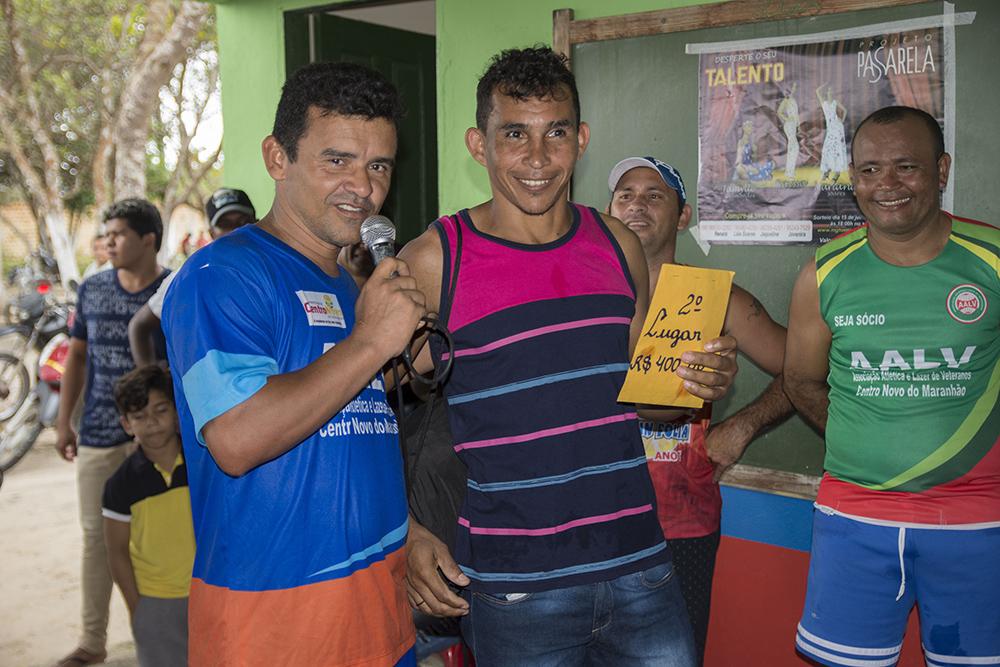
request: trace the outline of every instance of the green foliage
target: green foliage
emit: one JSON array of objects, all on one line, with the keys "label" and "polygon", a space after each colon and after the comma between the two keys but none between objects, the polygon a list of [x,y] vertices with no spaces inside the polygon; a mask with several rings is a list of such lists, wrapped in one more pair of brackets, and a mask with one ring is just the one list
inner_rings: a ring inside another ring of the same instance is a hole
[{"label": "green foliage", "polygon": [[24,261],[22,256],[16,255],[9,253],[4,253],[0,267],[0,279],[6,281],[7,276],[9,276],[14,268],[21,265]]},{"label": "green foliage", "polygon": [[[59,151],[61,184],[66,195],[89,187],[89,160],[101,120],[103,75],[111,90],[120,86],[124,76],[122,61],[135,52],[136,39],[127,39],[120,43],[111,38],[108,29],[109,17],[124,16],[129,10],[126,2],[101,0],[85,0],[69,3],[46,0],[14,0],[18,32],[26,50],[25,59],[34,74],[31,80],[32,90],[40,106],[45,127]],[[26,107],[27,99],[10,57],[9,39],[3,39],[5,52],[0,70],[0,85],[17,94],[19,107]],[[28,153],[41,171],[41,157],[27,127],[21,126],[22,136],[5,138],[8,142],[16,140]],[[3,25],[4,37],[9,34],[9,26]]]},{"label": "green foliage", "polygon": [[[32,71],[31,88],[39,103],[44,127],[58,150],[61,193],[69,210],[75,213],[94,203],[92,166],[101,127],[110,123],[121,91],[139,52],[147,26],[147,4],[115,0],[12,0],[16,19],[16,28],[27,52],[25,59]],[[21,192],[21,180],[4,145],[17,144],[23,148],[39,173],[43,170],[44,160],[27,126],[16,122],[17,137],[0,136],[0,200]],[[17,108],[27,108],[27,98],[13,64],[9,25],[0,14],[0,86],[14,94]],[[215,23],[212,15],[189,50],[192,55],[215,51]],[[159,169],[154,169],[150,183],[151,194],[162,192],[166,177],[161,159]],[[150,145],[162,145],[171,128],[157,124],[150,135]]]},{"label": "green foliage", "polygon": [[156,143],[151,141],[147,147],[146,163],[147,195],[151,198],[162,201],[170,178],[171,174],[165,163],[165,153],[162,143]]}]

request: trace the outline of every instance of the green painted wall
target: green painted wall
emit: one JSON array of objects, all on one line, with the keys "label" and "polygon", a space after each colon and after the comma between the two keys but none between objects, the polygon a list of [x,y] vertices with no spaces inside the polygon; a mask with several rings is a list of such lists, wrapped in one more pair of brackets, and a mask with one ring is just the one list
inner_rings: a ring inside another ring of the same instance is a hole
[{"label": "green painted wall", "polygon": [[274,186],[263,165],[260,148],[263,138],[270,134],[281,87],[285,78],[283,19],[283,11],[316,5],[314,0],[280,2],[273,0],[241,0],[217,5],[216,9],[219,49],[223,120],[224,182],[227,186],[241,188],[248,192],[259,215],[266,213],[272,203]]},{"label": "green painted wall", "polygon": [[[464,131],[475,123],[475,86],[490,57],[504,49],[530,46],[538,42],[552,44],[552,10],[572,7],[576,20],[707,3],[712,0],[554,0],[437,0],[438,54],[438,89],[439,201],[444,213],[477,204],[489,198],[489,183],[484,169],[469,156],[464,144]],[[587,99],[581,99],[583,121],[587,119]]]},{"label": "green painted wall", "polygon": [[[443,213],[479,203],[489,197],[489,187],[485,172],[468,154],[464,145],[464,131],[475,122],[475,85],[489,58],[502,49],[528,46],[538,42],[551,43],[552,10],[572,6],[578,19],[710,3],[716,0],[585,0],[437,0],[437,70],[439,185],[439,202]],[[283,12],[312,6],[332,4],[308,0],[231,0],[217,5],[224,128],[225,184],[247,190],[261,215],[270,207],[274,186],[263,167],[259,143],[270,131],[284,76]],[[587,100],[582,100],[583,116],[586,121]]]}]

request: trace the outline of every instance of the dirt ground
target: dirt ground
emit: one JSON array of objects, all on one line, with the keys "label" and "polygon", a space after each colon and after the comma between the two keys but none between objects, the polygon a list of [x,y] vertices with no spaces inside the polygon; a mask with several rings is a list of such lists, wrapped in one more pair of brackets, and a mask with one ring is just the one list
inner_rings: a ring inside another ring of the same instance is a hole
[{"label": "dirt ground", "polygon": [[[53,448],[56,433],[50,429],[45,431],[25,458],[6,474],[0,492],[0,634],[0,667],[50,667],[75,647],[80,628],[79,557],[81,540],[77,512],[76,483],[73,465],[60,460]],[[119,592],[113,591],[106,666],[111,667],[138,667],[126,609]],[[437,655],[421,661],[420,667],[444,667]]]},{"label": "dirt ground", "polygon": [[[47,430],[24,459],[6,474],[0,492],[0,654],[0,667],[48,667],[73,649],[79,636],[80,619],[79,564],[81,537],[77,512],[76,485],[73,464],[62,461],[53,450],[54,430]],[[116,588],[113,594],[110,625],[108,633],[108,665],[115,667],[137,667],[125,604]]]}]

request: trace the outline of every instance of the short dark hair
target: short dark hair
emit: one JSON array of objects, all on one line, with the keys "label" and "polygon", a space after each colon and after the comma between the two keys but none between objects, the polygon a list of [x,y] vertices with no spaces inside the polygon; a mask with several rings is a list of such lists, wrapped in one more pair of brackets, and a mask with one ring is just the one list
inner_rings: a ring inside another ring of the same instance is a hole
[{"label": "short dark hair", "polygon": [[564,88],[569,89],[578,127],[580,122],[580,103],[575,78],[568,66],[568,59],[542,44],[530,48],[505,50],[492,58],[488,67],[478,82],[476,118],[477,127],[484,131],[493,108],[492,95],[494,91],[519,101],[548,98],[563,99]]},{"label": "short dark hair", "polygon": [[158,252],[161,246],[163,231],[163,224],[161,216],[157,208],[147,200],[139,198],[127,198],[115,202],[106,209],[103,215],[103,223],[116,218],[125,220],[129,227],[140,236],[151,233],[155,234],[155,248]]},{"label": "short dark hair", "polygon": [[173,387],[170,373],[161,366],[153,364],[135,369],[119,378],[113,388],[113,399],[121,415],[126,417],[129,413],[138,411],[143,409],[148,405],[150,392],[154,390],[161,391],[172,403],[174,400]]},{"label": "short dark hair", "polygon": [[307,130],[309,107],[317,107],[322,115],[361,116],[368,120],[382,118],[392,122],[397,129],[405,111],[396,88],[382,74],[362,65],[345,62],[324,62],[306,65],[292,74],[284,84],[277,109],[272,133],[293,163],[297,158],[297,144]]},{"label": "short dark hair", "polygon": [[907,118],[913,118],[922,122],[927,128],[931,136],[935,152],[935,156],[939,158],[945,153],[945,149],[943,132],[937,120],[927,112],[921,109],[907,106],[887,106],[872,113],[863,120],[854,131],[851,144],[851,157],[853,162],[853,151],[856,138],[864,126],[869,123],[884,125],[901,121]]}]

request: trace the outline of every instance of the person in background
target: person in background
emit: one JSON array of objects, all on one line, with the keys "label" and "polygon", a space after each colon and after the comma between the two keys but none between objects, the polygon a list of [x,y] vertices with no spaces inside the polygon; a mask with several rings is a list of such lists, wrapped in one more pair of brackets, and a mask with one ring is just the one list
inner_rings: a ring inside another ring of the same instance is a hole
[{"label": "person in background", "polygon": [[84,279],[88,278],[98,272],[111,268],[108,255],[106,235],[102,232],[95,235],[92,241],[91,247],[92,251],[92,261],[86,268],[82,277]]},{"label": "person in background", "polygon": [[176,254],[174,260],[177,264],[177,268],[189,257],[192,251],[192,245],[191,232],[186,232],[181,240]]},{"label": "person in background", "polygon": [[[148,301],[131,319],[128,326],[128,335],[132,357],[138,368],[155,362],[154,340],[160,335],[160,322],[164,297],[177,274],[172,272],[163,282],[155,293]],[[229,188],[220,188],[205,202],[205,210],[212,239],[217,239],[247,224],[253,224],[256,220],[255,209],[247,194],[241,190]]]},{"label": "person in background", "polygon": [[[83,281],[79,288],[76,313],[61,387],[55,449],[66,461],[75,461],[83,542],[81,566],[82,620],[83,630],[78,647],[59,663],[61,667],[76,667],[103,662],[106,656],[106,640],[112,584],[104,541],[101,502],[105,482],[127,457],[130,438],[121,425],[113,399],[114,382],[134,368],[128,345],[127,325],[132,316],[153,294],[169,272],[157,263],[157,252],[161,245],[163,229],[160,213],[151,202],[141,199],[124,199],[112,204],[104,214],[109,256],[114,270],[100,272]],[[72,414],[82,391],[84,399],[79,435],[72,427]],[[160,344],[161,359],[165,355]]]},{"label": "person in background", "polygon": [[[708,627],[715,560],[720,540],[721,498],[718,481],[724,472],[739,459],[752,438],[763,429],[785,418],[794,410],[782,390],[781,375],[786,329],[773,321],[757,298],[735,284],[731,292],[722,333],[736,339],[740,351],[775,378],[758,398],[732,416],[710,428],[712,405],[673,423],[645,420],[640,422],[647,463],[656,493],[658,519],[669,543],[694,632],[699,662],[703,660]],[[649,290],[654,291],[663,265],[676,263],[677,234],[688,227],[692,214],[681,175],[674,167],[653,157],[629,157],[615,164],[607,181],[612,194],[608,210],[638,236],[649,268]]]},{"label": "person in background", "polygon": [[104,534],[112,577],[122,594],[129,612],[140,667],[172,667],[187,664],[187,606],[195,548],[188,486],[170,374],[159,366],[152,365],[135,369],[118,380],[115,386],[114,399],[120,414],[122,426],[138,446],[106,483],[103,495]]}]

